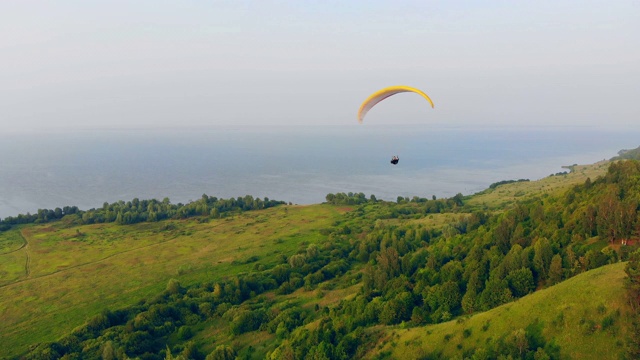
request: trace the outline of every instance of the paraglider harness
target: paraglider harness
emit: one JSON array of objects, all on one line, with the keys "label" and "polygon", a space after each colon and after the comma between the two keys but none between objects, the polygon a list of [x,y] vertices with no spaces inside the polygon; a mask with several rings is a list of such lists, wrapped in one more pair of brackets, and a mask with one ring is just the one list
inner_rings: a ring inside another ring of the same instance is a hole
[{"label": "paraglider harness", "polygon": [[398,164],[399,160],[399,157],[397,156],[393,156],[391,162],[390,160],[391,164],[395,165]]}]

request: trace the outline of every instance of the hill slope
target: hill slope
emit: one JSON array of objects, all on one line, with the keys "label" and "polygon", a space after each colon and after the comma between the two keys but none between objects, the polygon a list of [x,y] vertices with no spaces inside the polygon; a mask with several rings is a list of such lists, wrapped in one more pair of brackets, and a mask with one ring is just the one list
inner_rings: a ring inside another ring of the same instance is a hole
[{"label": "hill slope", "polygon": [[[467,198],[459,194],[449,199],[399,198],[397,202],[378,201],[363,194],[328,194],[326,200],[334,205],[288,206],[238,213],[222,219],[207,213],[188,219],[121,225],[117,222],[76,226],[63,221],[16,226],[0,235],[9,256],[0,256],[0,270],[10,275],[0,285],[7,297],[0,300],[0,317],[11,326],[0,329],[0,338],[14,346],[5,356],[23,355],[30,346],[29,359],[60,357],[100,357],[162,359],[175,355],[202,360],[207,356],[231,358],[329,358],[342,359],[385,356],[445,357],[509,354],[516,358],[548,355],[552,358],[622,355],[628,324],[623,303],[622,263],[637,246],[634,231],[640,224],[637,212],[640,195],[640,162],[613,163],[605,173],[603,164],[533,182],[510,183]],[[605,175],[592,181],[588,171]],[[566,282],[527,296],[569,278]],[[463,314],[477,312],[472,319]]]},{"label": "hill slope", "polygon": [[392,358],[421,358],[430,354],[450,358],[464,354],[472,354],[478,349],[488,350],[494,345],[490,344],[501,338],[508,342],[517,329],[524,329],[530,326],[539,330],[547,343],[554,343],[559,346],[561,355],[574,359],[620,359],[624,353],[623,330],[628,328],[627,308],[623,284],[625,263],[618,263],[589,271],[546,289],[537,292],[491,310],[468,317],[439,324],[408,329],[393,328],[386,331],[386,339],[382,348],[368,354],[368,358],[385,353],[390,354]]},{"label": "hill slope", "polygon": [[[275,261],[276,255],[294,253],[300,243],[313,243],[325,237],[319,233],[320,229],[327,227],[344,211],[337,207],[326,205],[289,206],[244,213],[233,217],[202,222],[198,219],[176,220],[129,225],[101,224],[68,227],[61,222],[23,227],[21,231],[28,243],[28,248],[0,255],[0,270],[12,275],[0,278],[0,320],[0,342],[12,346],[0,348],[0,357],[17,355],[27,350],[30,345],[41,342],[54,341],[105,309],[129,306],[140,300],[157,294],[165,288],[169,279],[174,278],[185,284],[219,279],[252,269],[258,263],[268,265]],[[15,238],[13,231],[0,235]]]}]

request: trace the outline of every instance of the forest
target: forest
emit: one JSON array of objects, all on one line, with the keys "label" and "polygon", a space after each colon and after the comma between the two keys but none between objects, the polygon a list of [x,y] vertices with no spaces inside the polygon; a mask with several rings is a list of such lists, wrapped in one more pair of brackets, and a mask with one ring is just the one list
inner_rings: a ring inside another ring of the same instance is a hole
[{"label": "forest", "polygon": [[186,204],[172,204],[167,197],[160,201],[154,199],[150,200],[140,200],[136,198],[130,201],[121,201],[110,204],[105,202],[101,208],[84,211],[75,206],[66,206],[62,208],[48,209],[40,209],[34,214],[29,213],[6,217],[0,221],[0,231],[10,230],[11,225],[24,224],[39,224],[62,219],[69,215],[75,224],[114,223],[121,225],[145,222],[154,222],[172,218],[185,218],[197,216],[205,216],[216,218],[234,212],[263,209],[283,204],[283,201],[255,198],[250,195],[227,199],[220,199],[203,194],[200,200]]},{"label": "forest", "polygon": [[[419,328],[466,318],[490,310],[605,265],[626,262],[627,306],[614,308],[603,305],[598,320],[588,319],[580,326],[583,334],[609,331],[619,341],[622,359],[640,357],[638,312],[640,308],[640,254],[638,247],[640,188],[640,161],[613,161],[604,176],[577,185],[560,194],[543,193],[496,212],[469,203],[470,196],[457,195],[447,199],[398,197],[396,202],[383,201],[357,193],[327,194],[325,203],[349,209],[328,228],[319,229],[322,241],[302,244],[294,253],[282,254],[268,263],[249,258],[245,262],[253,264],[253,270],[214,280],[185,285],[176,279],[169,279],[164,290],[127,307],[105,309],[69,334],[60,334],[59,340],[36,345],[21,357],[27,359],[236,359],[321,359],[392,358],[392,353],[372,350],[385,341],[387,329]],[[186,205],[163,201],[134,199],[84,211],[71,207],[6,218],[1,221],[4,231],[20,225],[62,221],[71,227],[79,224],[110,223],[123,227],[133,223],[195,218],[204,221],[272,207],[287,206],[285,202],[247,197],[225,200],[205,196]],[[538,322],[487,340],[482,347],[459,346],[458,359],[567,359],[565,345],[544,336],[545,324]],[[309,295],[326,293],[342,288],[348,296],[328,304]],[[440,351],[422,352],[421,359],[451,358]],[[250,337],[265,339],[261,348],[251,344]],[[206,337],[207,330],[219,335]],[[625,318],[631,319],[627,328]]]}]

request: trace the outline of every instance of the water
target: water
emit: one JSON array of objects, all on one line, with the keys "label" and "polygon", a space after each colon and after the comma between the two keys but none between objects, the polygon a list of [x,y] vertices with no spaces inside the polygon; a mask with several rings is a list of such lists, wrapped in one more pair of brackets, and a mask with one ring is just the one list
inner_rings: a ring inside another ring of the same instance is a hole
[{"label": "water", "polygon": [[[82,209],[100,207],[105,202],[169,197],[173,203],[198,199],[204,193],[222,198],[250,195],[302,204],[321,203],[328,193],[359,192],[376,195],[379,199],[394,200],[399,196],[448,197],[457,193],[470,194],[484,189],[496,181],[525,178],[538,179],[563,170],[562,165],[591,163],[615,156],[618,150],[640,146],[640,130],[510,128],[437,128],[421,126],[400,126],[392,127],[355,125],[340,127],[279,127],[137,130],[63,131],[38,134],[0,135],[0,218],[50,208],[74,205]],[[400,155],[400,163],[396,166],[389,164],[391,155]]]}]

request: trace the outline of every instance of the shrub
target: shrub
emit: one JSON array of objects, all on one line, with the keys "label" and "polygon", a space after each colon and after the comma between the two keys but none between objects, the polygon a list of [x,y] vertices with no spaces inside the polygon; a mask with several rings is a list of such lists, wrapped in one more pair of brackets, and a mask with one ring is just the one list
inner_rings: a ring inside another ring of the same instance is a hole
[{"label": "shrub", "polygon": [[483,324],[481,329],[486,332],[489,329],[490,325],[490,320],[488,320]]},{"label": "shrub", "polygon": [[615,319],[614,314],[610,314],[603,318],[602,322],[601,323],[601,329],[604,330],[605,330],[610,327],[615,323]]},{"label": "shrub", "polygon": [[185,340],[189,339],[193,336],[193,332],[190,326],[181,326],[178,331],[178,338],[181,340]]}]

